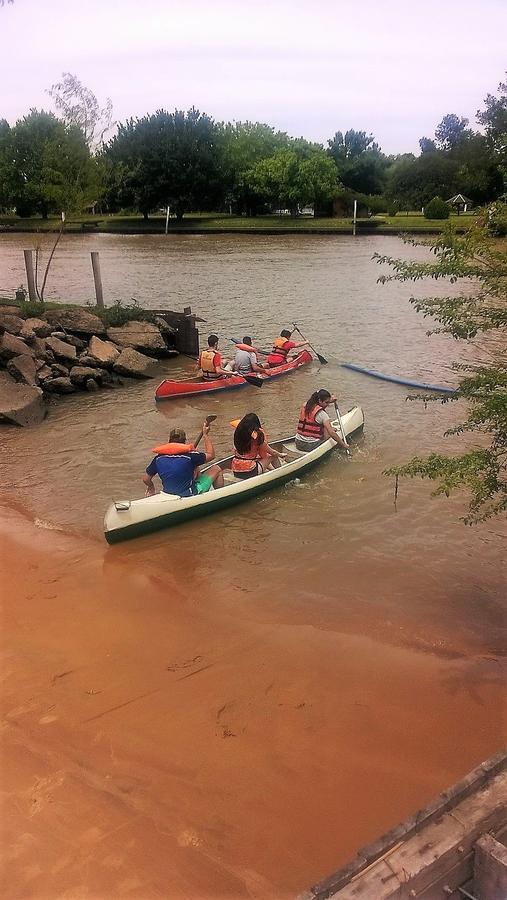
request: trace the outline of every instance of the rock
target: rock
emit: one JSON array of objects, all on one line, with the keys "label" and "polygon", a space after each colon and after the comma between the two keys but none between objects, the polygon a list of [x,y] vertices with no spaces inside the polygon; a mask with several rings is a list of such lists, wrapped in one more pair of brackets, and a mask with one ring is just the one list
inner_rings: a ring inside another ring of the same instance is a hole
[{"label": "rock", "polygon": [[52,373],[50,368],[47,365],[43,364],[41,368],[37,372],[37,378],[39,383],[43,383],[47,379],[52,377]]},{"label": "rock", "polygon": [[74,392],[76,389],[68,377],[56,377],[44,381],[44,390],[53,393],[58,393],[65,394]]},{"label": "rock", "polygon": [[95,315],[81,308],[75,309],[59,309],[48,310],[44,315],[44,319],[52,325],[58,325],[67,331],[81,335],[89,336],[94,334],[105,335],[105,328],[103,322]]},{"label": "rock", "polygon": [[20,307],[12,305],[10,306],[5,305],[0,305],[0,315],[9,315],[13,316],[22,317]]},{"label": "rock", "polygon": [[42,391],[37,387],[33,387],[15,382],[7,372],[0,371],[0,422],[14,424],[22,426],[41,423],[47,413]]},{"label": "rock", "polygon": [[21,333],[23,336],[25,332],[33,332],[37,337],[42,338],[49,337],[53,329],[48,323],[40,318],[34,317],[26,319],[24,322]]},{"label": "rock", "polygon": [[63,340],[76,348],[76,350],[84,350],[86,346],[86,342],[79,338],[73,335],[66,335],[61,339]]},{"label": "rock", "polygon": [[153,355],[164,354],[166,350],[166,344],[157,326],[152,323],[143,321],[131,321],[120,327],[112,327],[107,329],[107,334],[108,338],[121,347],[125,348],[132,347]]},{"label": "rock", "polygon": [[34,351],[21,339],[7,332],[5,332],[0,338],[0,359],[5,361],[16,357],[23,354],[34,356]]},{"label": "rock", "polygon": [[105,341],[96,336],[92,336],[89,343],[87,353],[96,360],[98,364],[105,367],[112,366],[115,362],[120,354],[120,352],[114,344],[110,341]]},{"label": "rock", "polygon": [[24,320],[18,315],[13,315],[5,314],[0,308],[0,326],[4,331],[14,335],[18,335],[20,334],[24,324]]},{"label": "rock", "polygon": [[43,338],[38,337],[34,335],[31,339],[25,338],[25,339],[37,357],[42,358],[47,351],[45,341]]},{"label": "rock", "polygon": [[95,380],[90,378],[86,381],[85,386],[86,390],[90,392],[94,392],[99,390],[99,386]]},{"label": "rock", "polygon": [[45,339],[46,347],[54,352],[55,356],[63,358],[73,362],[76,358],[76,348],[73,346],[53,336]]},{"label": "rock", "polygon": [[152,367],[153,360],[131,348],[126,348],[120,354],[113,367],[114,371],[120,374],[135,378],[152,377],[148,370]]},{"label": "rock", "polygon": [[160,330],[162,334],[173,335],[177,334],[177,330],[172,326],[161,316],[154,316],[154,322]]},{"label": "rock", "polygon": [[99,365],[95,359],[91,356],[85,352],[79,356],[78,361],[80,365],[92,367],[93,368]]},{"label": "rock", "polygon": [[84,366],[73,366],[70,371],[70,379],[72,383],[83,388],[85,385],[87,380],[94,379],[101,381],[100,370]]},{"label": "rock", "polygon": [[56,363],[52,363],[50,367],[53,377],[68,377],[69,371],[67,367],[62,364]]},{"label": "rock", "polygon": [[26,354],[23,354],[10,360],[7,364],[7,370],[16,382],[24,383],[33,386],[37,386],[37,378],[36,374],[37,370],[36,362],[34,358]]}]

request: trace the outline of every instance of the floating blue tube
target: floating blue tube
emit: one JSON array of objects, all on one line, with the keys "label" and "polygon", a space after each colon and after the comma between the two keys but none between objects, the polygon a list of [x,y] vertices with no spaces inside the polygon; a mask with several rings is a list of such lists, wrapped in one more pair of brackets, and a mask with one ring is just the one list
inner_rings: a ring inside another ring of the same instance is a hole
[{"label": "floating blue tube", "polygon": [[383,380],[414,388],[451,394],[455,393],[456,389],[444,386],[433,385],[426,383],[403,378],[401,377],[388,375],[350,363],[342,363],[342,367],[355,371]]}]

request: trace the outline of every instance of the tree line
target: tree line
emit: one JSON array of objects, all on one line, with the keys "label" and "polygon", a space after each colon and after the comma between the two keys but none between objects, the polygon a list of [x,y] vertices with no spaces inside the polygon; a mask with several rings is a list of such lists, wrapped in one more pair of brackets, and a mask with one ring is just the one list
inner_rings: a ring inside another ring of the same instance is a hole
[{"label": "tree line", "polygon": [[24,216],[83,211],[93,206],[103,212],[138,211],[145,216],[167,205],[180,220],[189,211],[222,211],[253,216],[286,209],[294,216],[311,204],[319,215],[330,215],[335,199],[346,215],[357,198],[372,212],[419,209],[435,197],[446,199],[459,192],[478,205],[495,200],[504,193],[507,174],[507,83],[500,84],[496,95],[488,94],[476,118],[483,131],[474,130],[468,120],[451,113],[443,118],[432,138],[421,137],[419,154],[385,155],[372,134],[358,130],[337,131],[324,145],[288,135],[266,124],[247,122],[223,123],[196,109],[170,112],[163,110],[118,124],[112,138],[104,138],[111,130],[112,108],[109,100],[102,109],[95,95],[68,72],[49,91],[57,113],[34,109],[12,126],[0,118],[0,209]]}]

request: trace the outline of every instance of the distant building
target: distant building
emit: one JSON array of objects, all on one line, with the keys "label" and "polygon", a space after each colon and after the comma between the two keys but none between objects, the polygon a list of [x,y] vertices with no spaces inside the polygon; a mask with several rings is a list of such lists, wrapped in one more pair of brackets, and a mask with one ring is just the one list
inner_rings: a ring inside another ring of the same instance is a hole
[{"label": "distant building", "polygon": [[473,204],[471,200],[466,198],[463,194],[459,193],[446,201],[448,205],[450,205],[452,209],[456,211],[458,215],[462,212],[467,212],[467,209],[472,208]]}]

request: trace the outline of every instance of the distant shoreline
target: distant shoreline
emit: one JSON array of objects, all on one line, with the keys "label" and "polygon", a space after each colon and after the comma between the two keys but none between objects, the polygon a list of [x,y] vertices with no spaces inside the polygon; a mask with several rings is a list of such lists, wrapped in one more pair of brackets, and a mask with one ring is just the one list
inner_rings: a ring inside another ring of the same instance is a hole
[{"label": "distant shoreline", "polygon": [[[237,217],[214,215],[190,215],[181,221],[169,219],[168,234],[210,234],[285,235],[292,234],[341,236],[353,234],[352,218],[320,218],[300,217],[294,220],[287,217],[264,216],[254,217]],[[460,231],[466,231],[474,221],[474,215],[451,216],[448,220],[426,220],[421,214],[415,215],[358,219],[356,236],[378,234],[383,235],[416,234],[429,235],[441,233],[446,224],[451,223]],[[165,216],[153,216],[146,220],[139,216],[79,216],[66,222],[65,234],[165,234]],[[0,220],[0,234],[35,233],[54,233],[59,231],[61,223],[59,218],[44,220],[40,218],[21,219],[13,216],[2,216]]]}]

